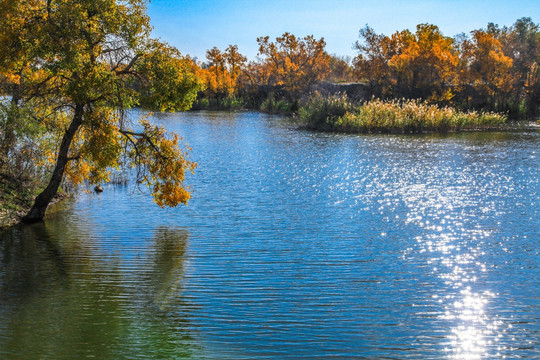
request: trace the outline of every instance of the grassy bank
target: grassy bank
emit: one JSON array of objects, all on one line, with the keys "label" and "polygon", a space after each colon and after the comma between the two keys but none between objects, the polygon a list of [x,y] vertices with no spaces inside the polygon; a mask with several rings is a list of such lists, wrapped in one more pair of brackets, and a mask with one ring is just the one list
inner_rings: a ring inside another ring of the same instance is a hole
[{"label": "grassy bank", "polygon": [[488,112],[463,112],[450,107],[441,107],[414,100],[399,100],[385,101],[376,99],[359,105],[352,104],[344,95],[333,96],[324,98],[317,95],[304,102],[299,111],[300,118],[306,126],[313,129],[328,131],[367,133],[371,132],[392,133],[452,132],[470,130],[484,130],[498,128],[507,121],[507,116],[500,114]]},{"label": "grassy bank", "polygon": [[21,183],[10,177],[4,174],[0,174],[0,230],[20,222],[21,218],[28,212],[36,195],[36,188],[33,184],[25,183]]},{"label": "grassy bank", "polygon": [[[36,181],[21,181],[10,176],[0,172],[0,230],[19,223],[24,215],[29,211],[36,197],[46,184]],[[69,194],[60,188],[59,191],[52,201],[49,206],[51,206],[69,197]]]}]

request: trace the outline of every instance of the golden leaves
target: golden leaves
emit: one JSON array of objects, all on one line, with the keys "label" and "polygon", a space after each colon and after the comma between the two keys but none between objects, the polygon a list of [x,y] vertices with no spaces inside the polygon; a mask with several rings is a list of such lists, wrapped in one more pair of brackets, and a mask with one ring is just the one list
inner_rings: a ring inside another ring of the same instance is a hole
[{"label": "golden leaves", "polygon": [[[200,70],[191,58],[183,56],[174,48],[162,42],[150,38],[150,27],[145,0],[49,0],[1,1],[0,5],[4,21],[0,23],[0,52],[8,54],[0,60],[0,75],[12,84],[16,84],[21,103],[26,103],[35,110],[32,114],[45,129],[42,139],[47,146],[43,152],[42,165],[48,170],[54,168],[64,171],[64,178],[76,186],[85,182],[100,183],[110,180],[110,171],[126,164],[141,170],[139,179],[151,187],[157,202],[163,206],[173,206],[187,201],[189,194],[183,182],[186,171],[193,171],[196,165],[187,160],[187,150],[178,149],[182,140],[176,135],[166,136],[164,129],[153,125],[144,119],[140,123],[141,131],[128,131],[129,121],[124,110],[139,103],[150,108],[161,110],[185,110],[190,108],[199,90],[204,88]],[[235,48],[231,48],[231,61],[240,67],[240,59]]]},{"label": "golden leaves", "polygon": [[497,91],[503,90],[507,90],[511,83],[511,76],[510,71],[514,60],[504,54],[502,48],[500,41],[496,39],[494,35],[484,31],[479,30],[473,32],[473,36],[471,40],[467,40],[465,47],[467,50],[463,55],[462,61],[466,61],[469,65],[465,74],[467,81],[474,83],[477,88],[493,97]]},{"label": "golden leaves", "polygon": [[307,88],[318,80],[323,80],[328,74],[330,70],[330,57],[325,51],[326,44],[323,38],[317,40],[312,36],[307,36],[303,38],[298,38],[294,35],[287,32],[280,37],[277,37],[275,42],[270,42],[268,36],[258,38],[259,48],[259,54],[266,57],[262,66],[266,68],[266,72],[270,74],[268,77],[269,85],[282,85],[288,92],[295,93]]},{"label": "golden leaves", "polygon": [[160,206],[176,206],[182,203],[186,204],[190,197],[188,187],[184,183],[186,172],[193,172],[197,165],[189,160],[187,152],[191,149],[184,145],[185,150],[180,149],[181,139],[175,132],[168,136],[163,128],[152,124],[144,118],[138,121],[142,129],[140,132],[128,131],[121,131],[126,138],[126,144],[130,149],[128,154],[132,165],[137,169],[138,181],[151,188],[155,202]]},{"label": "golden leaves", "polygon": [[206,52],[206,57],[209,62],[207,69],[203,69],[203,77],[204,75],[208,95],[213,96],[229,96],[236,93],[239,85],[238,80],[246,61],[246,57],[239,53],[237,45],[229,45],[225,51],[221,51],[216,46]]},{"label": "golden leaves", "polygon": [[498,92],[508,92],[514,83],[510,76],[512,65],[512,59],[503,53],[501,44],[492,33],[480,30],[472,32],[471,40],[464,35],[455,39],[444,36],[436,25],[428,24],[418,24],[415,33],[405,30],[394,33],[390,37],[376,34],[371,28],[367,27],[359,32],[364,41],[356,43],[356,48],[360,53],[355,59],[355,66],[360,78],[369,81],[378,96],[392,95],[421,98],[445,104],[451,103],[457,93],[470,86],[474,86],[481,93],[492,97]]}]

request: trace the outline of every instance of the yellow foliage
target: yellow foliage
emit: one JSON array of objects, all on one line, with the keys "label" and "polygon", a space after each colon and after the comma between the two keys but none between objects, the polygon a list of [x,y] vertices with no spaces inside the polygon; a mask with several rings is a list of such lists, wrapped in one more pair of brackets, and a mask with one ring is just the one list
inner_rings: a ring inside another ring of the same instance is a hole
[{"label": "yellow foliage", "polygon": [[326,44],[323,38],[316,40],[312,35],[302,38],[298,38],[294,35],[287,32],[280,37],[277,37],[275,42],[271,42],[268,36],[258,38],[259,48],[259,54],[266,57],[262,66],[262,73],[269,74],[265,77],[268,85],[281,85],[290,93],[294,94],[306,89],[317,81],[324,80],[330,71],[330,57],[325,51]]},{"label": "yellow foliage", "polygon": [[222,95],[226,96],[235,95],[238,91],[238,80],[246,61],[246,57],[239,53],[237,45],[230,45],[223,53],[216,46],[206,52],[206,57],[209,62],[207,69],[203,69],[204,76],[206,87],[210,95],[214,97]]}]

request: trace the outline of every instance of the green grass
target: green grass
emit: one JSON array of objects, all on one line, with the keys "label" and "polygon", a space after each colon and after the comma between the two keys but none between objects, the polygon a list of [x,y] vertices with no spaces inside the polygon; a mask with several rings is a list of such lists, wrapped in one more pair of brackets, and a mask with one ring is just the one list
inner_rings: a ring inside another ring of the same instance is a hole
[{"label": "green grass", "polygon": [[498,128],[507,121],[507,116],[500,114],[488,112],[462,112],[450,107],[442,107],[415,100],[396,100],[390,101],[374,100],[355,106],[348,102],[345,96],[340,95],[327,98],[316,96],[306,102],[299,112],[301,118],[308,127],[321,130],[333,131],[366,133],[370,132],[407,133],[438,132],[452,132],[468,130],[482,130]]},{"label": "green grass", "polygon": [[300,117],[309,127],[320,130],[336,130],[335,125],[343,117],[348,113],[354,110],[354,106],[347,98],[345,94],[340,94],[324,97],[318,93],[314,93],[308,100],[303,103],[298,112]]}]

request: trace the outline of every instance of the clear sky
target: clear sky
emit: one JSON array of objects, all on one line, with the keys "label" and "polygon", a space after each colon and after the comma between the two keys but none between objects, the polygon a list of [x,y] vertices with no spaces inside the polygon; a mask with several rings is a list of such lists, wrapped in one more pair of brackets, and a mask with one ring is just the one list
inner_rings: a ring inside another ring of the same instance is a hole
[{"label": "clear sky", "polygon": [[215,46],[223,50],[230,44],[237,44],[240,51],[250,59],[255,59],[258,51],[256,37],[268,35],[273,39],[287,31],[299,36],[313,35],[317,38],[324,37],[327,44],[327,51],[332,54],[354,56],[353,44],[358,38],[358,31],[367,24],[377,32],[389,35],[398,30],[409,29],[414,30],[418,23],[431,23],[438,26],[446,36],[453,36],[459,33],[486,27],[489,22],[510,26],[520,17],[531,17],[537,24],[540,20],[540,0],[449,0],[445,1],[437,0],[392,1],[386,0],[248,0],[152,0],[148,8],[154,30],[153,35],[175,46],[183,53],[205,60],[205,51]]}]

